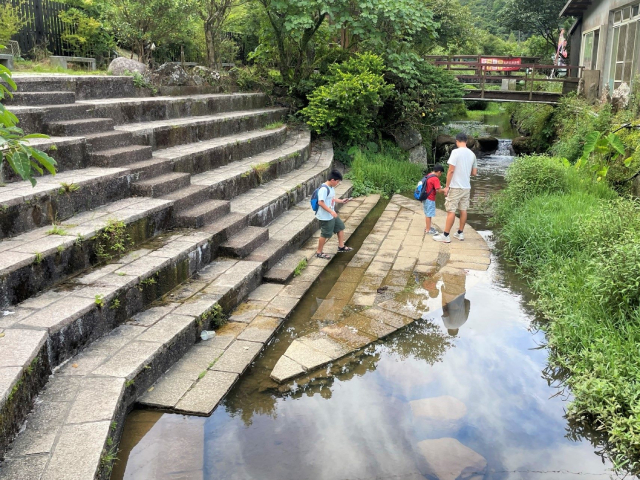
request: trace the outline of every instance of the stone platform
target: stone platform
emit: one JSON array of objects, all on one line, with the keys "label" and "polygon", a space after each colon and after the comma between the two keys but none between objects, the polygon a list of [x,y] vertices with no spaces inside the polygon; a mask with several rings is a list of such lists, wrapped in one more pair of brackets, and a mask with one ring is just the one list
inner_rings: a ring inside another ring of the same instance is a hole
[{"label": "stone platform", "polygon": [[[472,282],[467,281],[468,270],[486,271],[490,263],[489,247],[483,238],[469,226],[465,227],[465,242],[453,238],[450,244],[436,243],[430,235],[424,235],[425,223],[422,205],[418,202],[395,194],[372,231],[311,319],[322,326],[319,330],[294,340],[271,373],[271,378],[282,383],[328,364],[372,343],[421,318],[425,313],[452,305],[451,309],[459,308],[458,301]],[[429,290],[433,290],[438,282],[444,282],[442,298],[430,297]],[[442,229],[447,215],[439,210],[434,222],[436,227]]]}]

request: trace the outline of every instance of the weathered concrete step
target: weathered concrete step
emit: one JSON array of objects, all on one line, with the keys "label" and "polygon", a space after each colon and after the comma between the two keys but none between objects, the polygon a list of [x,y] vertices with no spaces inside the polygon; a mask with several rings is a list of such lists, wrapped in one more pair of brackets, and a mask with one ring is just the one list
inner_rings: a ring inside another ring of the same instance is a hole
[{"label": "weathered concrete step", "polygon": [[81,102],[93,108],[102,116],[112,118],[119,125],[130,123],[159,121],[192,116],[206,116],[218,113],[238,111],[243,111],[266,108],[268,103],[268,97],[260,93],[235,93],[231,94],[213,94],[151,97],[143,98],[109,98],[83,101]]},{"label": "weathered concrete step", "polygon": [[39,75],[22,75],[16,74],[13,78],[17,85],[19,91],[31,91],[29,92],[56,90],[67,90],[75,92],[77,99],[91,99],[104,98],[111,99],[128,96],[133,97],[137,94],[132,77],[128,76],[72,75],[62,77]]},{"label": "weathered concrete step", "polygon": [[121,229],[122,242],[130,246],[134,241],[139,243],[151,238],[171,226],[172,204],[168,200],[132,198],[118,201],[85,213],[78,214],[58,225],[39,228],[0,243],[0,300],[3,307],[16,304],[87,268],[115,253],[110,250],[110,242],[101,235],[105,232],[112,232],[116,228]]},{"label": "weathered concrete step", "polygon": [[[151,249],[141,249],[127,255],[116,262],[79,276],[59,288],[28,300],[10,309],[14,314],[3,317],[0,328],[47,332],[46,352],[47,368],[54,368],[111,330],[129,316],[134,315],[209,264],[220,244],[245,228],[251,219],[257,221],[252,212],[241,214],[232,212],[198,232],[190,231],[157,237],[150,245]],[[248,290],[236,289],[229,295],[220,297],[229,285],[236,285],[239,278],[247,277],[236,272],[218,279],[201,300],[209,302],[218,300],[223,308],[230,309],[258,284],[247,285]],[[268,208],[289,208],[290,197],[286,190],[286,182],[279,184],[285,189],[280,198],[253,198],[254,209],[258,211]],[[318,175],[323,176],[328,172],[331,162],[324,164],[322,148],[311,161],[314,166],[325,165],[322,171],[307,169],[306,189],[312,190],[311,185],[316,183]],[[14,426],[21,423],[26,402],[21,408],[3,403],[0,408],[6,408]],[[259,282],[263,267],[262,262],[238,262],[256,273],[255,282]],[[27,392],[31,395],[39,388],[36,384],[25,383]],[[206,270],[203,277],[194,277],[194,282],[213,274],[211,270]],[[287,181],[300,181],[300,177],[294,176]],[[21,379],[26,378],[27,373],[23,371],[19,374]],[[0,359],[6,353],[0,350]],[[221,263],[236,263],[229,260]],[[285,210],[277,210],[278,215]],[[50,372],[45,369],[44,376]]]},{"label": "weathered concrete step", "polygon": [[60,77],[50,76],[23,76],[18,74],[14,74],[13,79],[16,84],[18,92],[37,92],[62,91],[75,92],[75,80],[69,76]]},{"label": "weathered concrete step", "polygon": [[7,98],[5,102],[9,105],[31,106],[36,105],[49,105],[72,104],[75,102],[75,93],[67,91],[47,91],[45,92],[14,92],[12,98]]},{"label": "weathered concrete step", "polygon": [[221,217],[230,213],[230,204],[228,201],[216,200],[209,200],[194,207],[180,212],[176,216],[177,226],[191,228],[200,228],[207,224],[212,223]]},{"label": "weathered concrete step", "polygon": [[[7,455],[7,468],[0,469],[0,479],[13,479],[17,466],[37,453],[48,461],[32,463],[30,470],[36,478],[60,478],[91,479],[108,471],[109,464],[104,459],[103,451],[115,451],[125,415],[134,400],[145,391],[179,358],[194,344],[201,329],[210,327],[220,317],[219,304],[232,304],[259,285],[260,265],[249,262],[224,261],[213,263],[202,272],[201,289],[180,288],[170,294],[175,300],[147,310],[128,321],[72,359],[55,373],[27,422],[26,428],[16,439]],[[200,346],[207,353],[229,349],[229,358],[242,344],[233,346],[237,333],[232,329],[222,328],[214,341]],[[259,346],[249,345],[252,353],[257,354]],[[72,449],[72,440],[83,444]],[[71,434],[81,435],[81,439],[70,439]],[[231,374],[233,382],[239,374]],[[242,358],[248,357],[243,348]]]},{"label": "weathered concrete step", "polygon": [[[217,332],[213,340],[197,344],[149,389],[137,401],[144,406],[197,415],[210,415],[232,386],[235,380],[231,375],[240,375],[254,360],[256,353],[266,345],[328,263],[324,261],[306,269],[291,286],[264,283],[249,294],[246,301],[237,307],[229,319],[229,323]],[[362,211],[362,215],[345,215],[345,222],[350,231],[354,231],[378,200],[380,196],[376,196],[365,203],[364,199],[355,200],[351,213]],[[224,350],[219,347],[220,337],[226,335],[232,330],[236,340]],[[340,185],[338,194],[344,197],[350,191],[350,185]],[[201,279],[194,279],[195,286],[201,283]],[[306,258],[307,252],[299,252]]]},{"label": "weathered concrete step", "polygon": [[174,202],[174,212],[181,212],[210,200],[209,190],[206,186],[190,185],[186,187],[159,198]]},{"label": "weathered concrete step", "polygon": [[77,136],[101,132],[113,129],[114,123],[112,119],[108,118],[91,118],[87,119],[82,119],[53,122],[48,123],[45,127],[47,133],[51,135],[66,136]]},{"label": "weathered concrete step", "polygon": [[85,136],[87,147],[89,152],[98,151],[128,146],[133,144],[133,136],[128,132],[123,132],[111,130],[87,135]]},{"label": "weathered concrete step", "polygon": [[53,121],[59,121],[83,119],[90,118],[96,116],[92,107],[85,105],[74,103],[69,104],[55,105],[45,105],[41,107],[44,111],[41,117],[42,123],[47,123]]},{"label": "weathered concrete step", "polygon": [[162,149],[154,151],[154,158],[162,158],[171,161],[176,171],[198,174],[232,163],[245,160],[269,152],[277,151],[288,140],[286,126],[277,129],[267,130],[256,130],[175,147]]},{"label": "weathered concrete step", "polygon": [[190,174],[186,173],[170,173],[138,182],[132,185],[132,193],[138,196],[159,197],[170,193],[190,185]]},{"label": "weathered concrete step", "polygon": [[119,167],[128,165],[136,162],[140,162],[152,158],[152,147],[136,145],[130,145],[128,146],[118,147],[106,150],[93,151],[90,155],[92,165],[100,167]]},{"label": "weathered concrete step", "polygon": [[288,110],[281,108],[270,108],[236,112],[227,112],[213,115],[201,116],[191,116],[166,120],[128,124],[116,126],[116,130],[132,132],[138,143],[151,146],[155,149],[166,148],[208,140],[219,137],[233,135],[265,127],[269,124],[283,120]]},{"label": "weathered concrete step", "polygon": [[238,258],[243,258],[248,256],[253,251],[268,240],[269,236],[269,231],[267,228],[257,227],[248,227],[240,233],[235,235],[226,242],[221,245],[220,250],[220,255]]}]

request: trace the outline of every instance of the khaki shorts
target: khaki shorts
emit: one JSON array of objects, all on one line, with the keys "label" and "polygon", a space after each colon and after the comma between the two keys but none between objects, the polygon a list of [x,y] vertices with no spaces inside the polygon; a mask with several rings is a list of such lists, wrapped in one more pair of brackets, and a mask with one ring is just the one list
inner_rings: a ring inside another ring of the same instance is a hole
[{"label": "khaki shorts", "polygon": [[448,212],[454,212],[457,210],[464,211],[468,210],[470,201],[470,189],[451,188],[445,200],[445,210]]}]

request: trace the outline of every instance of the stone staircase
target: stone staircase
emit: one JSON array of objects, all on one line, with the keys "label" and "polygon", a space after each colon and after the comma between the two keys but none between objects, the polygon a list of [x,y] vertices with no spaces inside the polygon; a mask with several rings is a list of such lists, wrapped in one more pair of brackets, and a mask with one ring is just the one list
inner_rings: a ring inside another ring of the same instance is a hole
[{"label": "stone staircase", "polygon": [[[330,144],[321,141],[312,147],[309,132],[291,130],[282,124],[286,110],[269,107],[261,94],[206,95],[137,98],[129,77],[24,78],[17,78],[19,89],[12,106],[26,132],[45,131],[53,138],[35,142],[42,149],[56,145],[53,155],[59,162],[60,174],[40,177],[35,188],[4,171],[4,188],[0,189],[0,415],[0,457],[7,459],[0,467],[0,478],[91,478],[108,475],[113,442],[119,438],[123,416],[141,394],[193,346],[201,330],[207,328],[223,312],[229,312],[263,281],[263,276],[310,237],[318,226],[306,199],[325,178],[334,160]],[[346,184],[339,193],[346,196],[350,188]],[[13,440],[27,418],[26,428]],[[214,344],[225,343],[223,333]]]}]

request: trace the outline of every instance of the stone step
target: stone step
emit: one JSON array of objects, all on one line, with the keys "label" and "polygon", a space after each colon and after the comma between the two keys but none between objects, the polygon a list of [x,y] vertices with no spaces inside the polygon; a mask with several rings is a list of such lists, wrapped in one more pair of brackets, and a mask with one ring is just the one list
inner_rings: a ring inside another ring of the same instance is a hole
[{"label": "stone step", "polygon": [[228,201],[218,200],[209,200],[189,209],[177,213],[176,218],[176,223],[178,227],[196,228],[200,228],[215,221],[221,217],[230,213],[230,204]]},{"label": "stone step", "polygon": [[91,118],[96,116],[93,108],[90,106],[74,103],[69,104],[57,105],[45,105],[41,107],[43,111],[42,116],[42,122],[47,123],[53,121],[61,121]]},{"label": "stone step", "polygon": [[[219,316],[218,305],[232,303],[245,296],[259,284],[260,266],[251,262],[223,261],[213,263],[202,272],[202,289],[186,291],[182,287],[169,294],[176,300],[149,309],[133,317],[68,362],[52,376],[47,387],[40,397],[33,413],[28,417],[27,426],[17,437],[6,457],[6,462],[0,470],[0,479],[14,479],[27,472],[34,478],[57,478],[92,479],[107,471],[110,462],[104,460],[103,452],[115,452],[126,413],[139,395],[144,392],[179,358],[194,344],[201,329],[210,327]],[[234,364],[234,353],[244,360],[259,353],[260,344],[236,341],[237,332],[231,328],[226,330],[222,328],[214,341],[201,345],[206,356],[215,351],[223,352],[227,363]],[[218,379],[231,385],[240,375],[227,373],[218,375]],[[20,470],[26,460],[31,462],[29,470]],[[36,462],[31,454],[37,451],[40,461]]]},{"label": "stone step", "polygon": [[246,229],[230,238],[227,242],[223,243],[220,248],[220,255],[238,258],[245,258],[258,247],[266,242],[269,237],[269,231],[267,228],[257,227],[247,227]]},{"label": "stone step", "polygon": [[[253,199],[253,210],[243,214],[233,212],[198,231],[178,232],[158,237],[151,242],[148,248],[139,249],[114,262],[76,277],[61,286],[12,307],[1,320],[0,328],[47,332],[46,369],[54,368],[111,330],[127,316],[134,315],[203,268],[210,262],[222,243],[245,230],[250,221],[258,221],[253,212],[269,209],[282,213],[282,207],[290,208],[286,182],[298,182],[302,179],[296,175],[284,175],[282,181],[280,198],[268,196]],[[323,172],[309,169],[306,190],[312,191],[319,177],[326,175],[331,166],[331,159],[320,150],[309,162],[318,167],[322,164]],[[225,310],[231,308],[247,294],[238,289],[237,295],[227,300],[219,297],[219,293],[211,292]],[[8,409],[14,424],[20,424],[24,411],[14,406]],[[215,287],[218,291],[230,282],[236,283],[239,277],[234,274],[219,282]],[[263,271],[263,262],[239,262],[255,265],[259,273]],[[30,392],[38,387],[30,383],[24,383],[25,392]],[[28,372],[21,370],[14,372],[20,382]],[[5,352],[0,350],[0,358],[4,358]],[[0,398],[6,398],[4,393],[0,391]],[[16,346],[5,345],[8,350]],[[141,202],[151,202],[148,198]]]},{"label": "stone step", "polygon": [[174,202],[174,212],[181,212],[210,200],[209,190],[206,186],[191,185],[171,193],[160,198]]},{"label": "stone step", "polygon": [[[58,225],[39,228],[0,243],[0,297],[3,308],[21,302],[78,272],[87,268],[113,254],[109,249],[109,243],[101,234],[112,231],[115,225],[122,224],[122,240],[130,249],[133,244],[145,241],[171,226],[172,205],[170,201],[155,199],[131,198],[118,201],[85,213],[76,215]],[[102,252],[103,257],[97,252]]]},{"label": "stone step", "polygon": [[160,149],[195,143],[229,135],[237,135],[244,132],[262,128],[272,123],[284,120],[288,109],[278,108],[268,108],[245,111],[226,112],[213,115],[190,116],[165,120],[123,124],[116,127],[117,130],[130,132],[137,139],[137,143],[151,146],[155,149]]},{"label": "stone step", "polygon": [[[144,407],[160,408],[174,412],[195,415],[210,415],[232,386],[233,380],[221,374],[241,375],[256,357],[255,351],[264,348],[298,303],[304,294],[329,263],[324,260],[309,267],[288,286],[264,283],[249,294],[246,301],[238,306],[229,318],[229,324],[219,329],[214,339],[196,344],[150,388],[137,401]],[[345,224],[350,231],[354,231],[377,202],[379,195],[364,199],[355,199],[353,212],[363,213],[344,216]],[[351,189],[346,181],[339,189],[338,195],[345,197]],[[219,343],[229,343],[226,336],[233,330],[235,340],[223,349]],[[308,251],[296,252],[307,260]],[[200,283],[202,279],[194,279],[192,289]],[[335,237],[328,245],[336,242]]]},{"label": "stone step", "polygon": [[114,123],[112,119],[108,118],[91,118],[87,119],[82,119],[51,122],[45,126],[46,133],[50,135],[65,136],[77,136],[111,130],[113,129]]},{"label": "stone step", "polygon": [[90,155],[90,159],[91,165],[99,167],[107,167],[107,168],[124,166],[150,159],[152,158],[152,147],[136,145],[130,145],[128,146],[118,147],[106,150],[93,151]]},{"label": "stone step", "polygon": [[265,94],[257,93],[234,93],[230,94],[212,94],[151,97],[141,98],[107,98],[92,100],[79,100],[84,104],[95,109],[98,115],[111,118],[119,125],[143,122],[165,121],[178,118],[204,116],[226,112],[247,111],[266,108],[269,100]]},{"label": "stone step", "polygon": [[75,92],[75,81],[72,77],[38,76],[23,77],[25,76],[14,75],[13,79],[16,84],[18,92],[37,92],[62,91]]},{"label": "stone step", "polygon": [[[125,415],[134,400],[146,392],[164,393],[175,400],[165,408],[172,408],[182,399],[179,409],[199,414],[209,413],[261,350],[266,340],[288,314],[302,295],[287,289],[283,296],[295,295],[285,302],[274,298],[276,294],[254,289],[258,286],[263,265],[256,261],[218,260],[203,268],[192,279],[166,295],[163,301],[138,314],[67,362],[51,379],[49,385],[40,397],[35,411],[29,418],[26,429],[19,435],[8,454],[5,466],[0,472],[0,479],[10,478],[34,451],[35,441],[46,431],[46,440],[35,447],[46,461],[35,465],[37,477],[49,465],[47,472],[55,478],[65,477],[70,469],[64,470],[60,456],[68,453],[68,440],[64,437],[69,425],[84,424],[91,425],[91,432],[102,432],[99,422],[106,418],[118,426],[111,431],[88,439],[81,455],[74,456],[73,475],[81,471],[90,477],[98,468],[93,451],[102,452],[105,444],[115,450]],[[164,378],[164,386],[178,372],[181,378],[168,391],[159,383],[152,389],[152,384],[195,343],[200,329],[210,329],[218,316],[216,304],[229,311],[252,291],[251,297],[263,299],[270,294],[272,303],[259,301],[266,307],[260,317],[250,324],[233,321],[218,330],[214,340],[199,344]],[[111,269],[93,273],[77,283],[93,287],[86,294],[90,296],[99,284],[108,285],[115,274],[132,274],[158,279],[158,285],[162,284],[161,276],[154,277],[141,272],[140,268],[150,264],[154,254],[140,251],[137,261],[132,254],[123,263],[124,267],[118,272]],[[61,406],[66,418],[53,421],[61,410],[45,408],[49,402],[67,402]],[[178,249],[169,245],[183,243],[187,237],[179,237],[167,245],[175,254]],[[98,378],[109,378],[108,388],[102,383],[94,385]],[[340,186],[343,197],[350,187],[346,183]],[[105,295],[104,304],[113,306],[112,300]],[[62,299],[50,297],[46,301],[62,303]],[[119,387],[118,378],[124,383],[124,394]],[[131,285],[131,280],[125,279],[119,285]],[[41,408],[46,411],[44,419],[40,414]],[[77,414],[67,417],[68,410]],[[30,330],[30,341],[36,341]],[[349,219],[345,223],[353,230]],[[119,298],[130,298],[121,293]],[[158,251],[158,257],[167,258]],[[187,390],[193,391],[184,397]],[[321,268],[314,273],[319,275]]]},{"label": "stone step", "polygon": [[6,98],[6,105],[19,105],[23,106],[44,105],[50,105],[73,104],[75,101],[75,93],[68,91],[48,91],[44,92],[14,92],[12,98]]},{"label": "stone step", "polygon": [[86,135],[86,143],[89,152],[98,151],[132,145],[134,143],[132,135],[128,132],[112,131],[108,131]]},{"label": "stone step", "polygon": [[169,173],[135,183],[132,187],[132,195],[143,196],[158,198],[180,189],[189,186],[191,175],[187,173]]},{"label": "stone step", "polygon": [[287,127],[282,127],[274,130],[257,130],[209,140],[157,150],[153,153],[155,158],[163,158],[171,161],[176,171],[198,174],[239,161],[248,161],[253,157],[261,155],[268,152],[273,153],[291,139],[287,136]]}]

